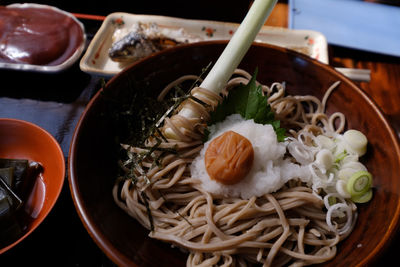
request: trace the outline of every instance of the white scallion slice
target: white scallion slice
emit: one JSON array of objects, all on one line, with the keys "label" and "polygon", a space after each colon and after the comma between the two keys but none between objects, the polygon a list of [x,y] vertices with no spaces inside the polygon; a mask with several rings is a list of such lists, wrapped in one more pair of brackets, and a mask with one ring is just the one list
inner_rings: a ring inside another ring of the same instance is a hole
[{"label": "white scallion slice", "polygon": [[347,192],[346,185],[347,185],[345,181],[341,180],[338,180],[336,184],[336,190],[339,194],[341,196],[344,198],[351,198],[351,196],[348,191]]},{"label": "white scallion slice", "polygon": [[[344,234],[351,230],[351,228],[353,216],[350,206],[345,203],[338,203],[329,207],[329,208],[326,215],[326,221],[328,226],[333,232],[337,232],[340,235]],[[339,217],[337,215],[342,213],[343,211],[346,215],[346,222],[344,226],[338,229],[337,229],[335,224],[334,226],[333,220],[335,217]]]},{"label": "white scallion slice", "polygon": [[352,150],[358,154],[360,156],[364,155],[366,152],[367,147],[367,143],[368,141],[366,136],[361,132],[357,130],[352,129],[347,131],[343,134],[343,138],[350,148]]},{"label": "white scallion slice", "polygon": [[322,149],[317,153],[315,162],[320,165],[320,166],[326,170],[330,169],[332,167],[334,159],[331,151],[327,149]]},{"label": "white scallion slice", "polygon": [[316,143],[322,148],[328,149],[332,151],[334,148],[336,144],[335,143],[332,139],[324,135],[320,135],[316,137]]}]

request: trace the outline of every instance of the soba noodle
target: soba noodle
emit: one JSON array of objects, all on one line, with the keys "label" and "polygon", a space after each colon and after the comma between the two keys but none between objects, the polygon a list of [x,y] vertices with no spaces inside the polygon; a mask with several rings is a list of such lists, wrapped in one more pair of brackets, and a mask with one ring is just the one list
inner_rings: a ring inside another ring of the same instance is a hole
[{"label": "soba noodle", "polygon": [[[289,264],[300,266],[324,262],[333,258],[336,253],[336,245],[351,232],[355,222],[356,212],[355,205],[341,203],[349,206],[344,215],[351,219],[341,221],[327,222],[327,211],[323,199],[311,188],[298,181],[290,181],[277,192],[266,194],[260,197],[253,197],[248,200],[215,196],[203,190],[199,180],[190,175],[189,166],[202,147],[202,135],[205,126],[202,120],[189,121],[183,117],[176,116],[171,118],[165,118],[164,124],[172,129],[180,140],[163,140],[152,138],[147,139],[146,147],[150,147],[159,141],[159,148],[168,149],[177,149],[174,153],[154,151],[151,159],[143,159],[139,165],[133,168],[137,178],[133,183],[131,179],[118,179],[113,190],[114,199],[120,207],[150,231],[149,237],[168,242],[188,251],[187,266],[246,266],[250,263],[264,264],[263,266],[279,266]],[[306,143],[311,141],[307,136],[325,133],[331,134],[344,131],[345,119],[342,113],[335,113],[329,116],[325,112],[326,103],[331,92],[338,84],[332,84],[321,101],[313,96],[286,96],[284,84],[274,82],[271,86],[261,85],[263,90],[276,117],[289,132],[290,137]],[[191,100],[192,108],[199,109],[204,119],[208,118],[209,109],[220,101],[221,97],[201,88],[194,88],[209,95],[200,101],[208,103],[208,107]],[[240,83],[247,83],[252,75],[242,70],[237,70],[222,94],[226,94]],[[188,79],[195,80],[197,76],[185,76],[170,84],[160,95],[158,100],[162,100],[170,89]],[[132,156],[148,151],[142,148],[123,145]],[[154,164],[153,159],[159,157],[160,164]],[[343,231],[332,231],[333,226]],[[133,171],[122,164],[127,172]]]}]

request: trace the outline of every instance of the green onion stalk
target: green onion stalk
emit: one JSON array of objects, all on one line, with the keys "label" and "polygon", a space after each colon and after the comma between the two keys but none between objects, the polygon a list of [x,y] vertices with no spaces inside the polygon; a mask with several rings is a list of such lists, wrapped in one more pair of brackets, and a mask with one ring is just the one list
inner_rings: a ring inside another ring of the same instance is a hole
[{"label": "green onion stalk", "polygon": [[[219,94],[247,52],[255,38],[276,4],[277,0],[255,0],[249,10],[246,16],[236,31],[220,56],[208,74],[200,85],[200,87],[208,90],[216,94]],[[186,108],[184,105],[178,114],[188,119],[199,118],[199,114],[195,110],[191,109],[189,104]],[[172,139],[176,139],[176,134],[169,128],[167,128],[163,131],[165,136]],[[196,92],[192,95],[196,98]]]}]

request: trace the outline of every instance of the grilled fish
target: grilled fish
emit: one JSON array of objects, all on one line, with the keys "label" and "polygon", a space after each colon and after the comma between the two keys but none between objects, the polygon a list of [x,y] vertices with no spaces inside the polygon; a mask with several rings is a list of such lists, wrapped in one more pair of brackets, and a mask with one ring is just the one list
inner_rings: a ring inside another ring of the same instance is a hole
[{"label": "grilled fish", "polygon": [[136,25],[135,24],[132,30],[121,39],[114,42],[108,52],[110,58],[114,61],[123,62],[134,61],[147,56],[155,52],[168,48],[175,46],[181,43],[181,42],[174,39],[166,36],[161,33],[156,25],[152,24],[149,26],[140,23]]}]

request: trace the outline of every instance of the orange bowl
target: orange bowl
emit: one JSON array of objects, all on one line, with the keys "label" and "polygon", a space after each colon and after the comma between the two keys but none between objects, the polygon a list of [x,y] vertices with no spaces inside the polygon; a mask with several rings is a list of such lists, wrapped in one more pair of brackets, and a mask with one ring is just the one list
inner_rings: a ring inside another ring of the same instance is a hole
[{"label": "orange bowl", "polygon": [[32,123],[25,121],[14,119],[0,118],[0,158],[19,159],[25,159],[37,162],[43,166],[43,170],[36,181],[32,191],[29,196],[25,204],[24,209],[27,214],[30,218],[22,235],[13,242],[5,247],[0,248],[0,254],[4,253],[25,239],[30,233],[36,229],[49,213],[58,198],[62,188],[65,176],[65,162],[63,153],[58,143],[53,136],[43,129]]}]

